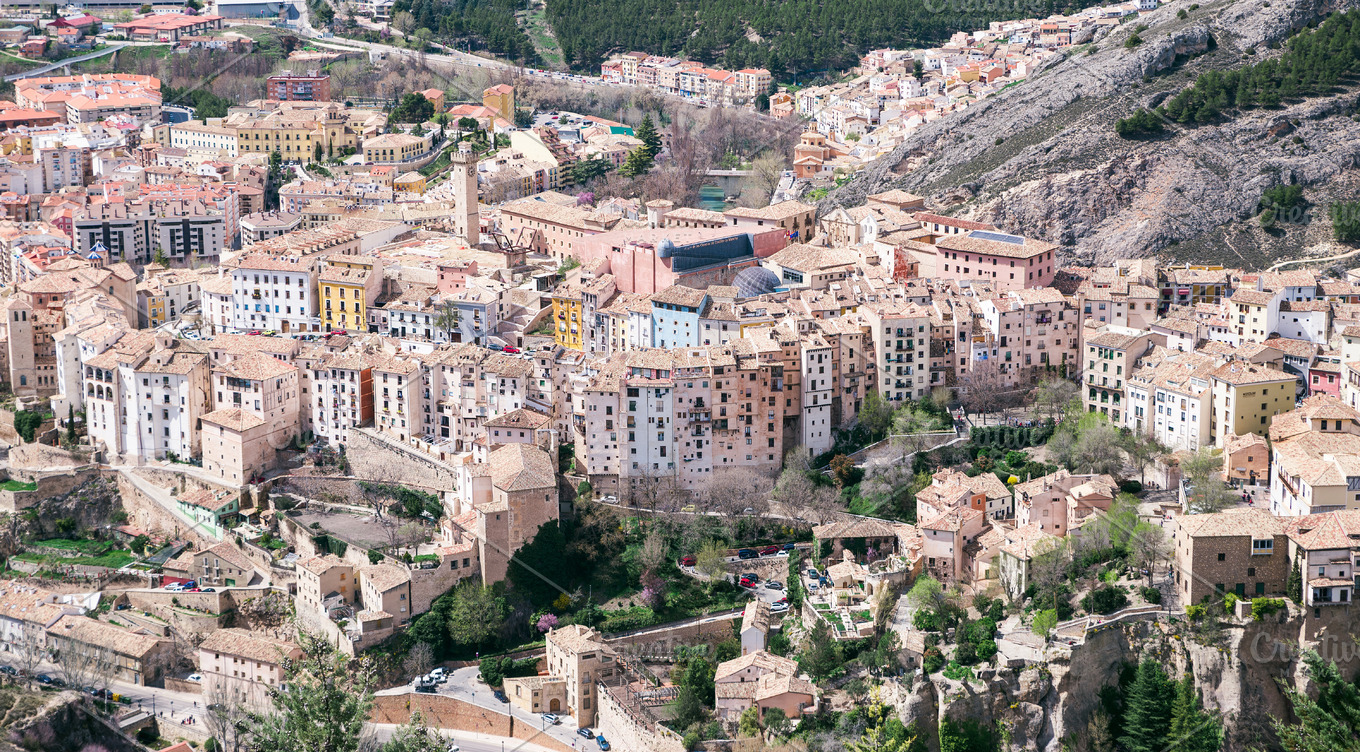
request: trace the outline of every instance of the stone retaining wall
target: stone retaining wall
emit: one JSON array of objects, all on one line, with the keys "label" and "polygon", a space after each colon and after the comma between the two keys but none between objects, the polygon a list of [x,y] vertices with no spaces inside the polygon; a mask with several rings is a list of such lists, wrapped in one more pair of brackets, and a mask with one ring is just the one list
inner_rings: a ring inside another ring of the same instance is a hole
[{"label": "stone retaining wall", "polygon": [[[427,724],[433,727],[479,733],[523,740],[557,752],[573,752],[572,748],[553,737],[544,734],[533,725],[503,713],[448,696],[409,693],[400,695],[377,696],[369,716],[371,723],[402,724],[409,722],[412,711],[419,711]],[[631,747],[614,745],[615,749],[633,751]]]}]

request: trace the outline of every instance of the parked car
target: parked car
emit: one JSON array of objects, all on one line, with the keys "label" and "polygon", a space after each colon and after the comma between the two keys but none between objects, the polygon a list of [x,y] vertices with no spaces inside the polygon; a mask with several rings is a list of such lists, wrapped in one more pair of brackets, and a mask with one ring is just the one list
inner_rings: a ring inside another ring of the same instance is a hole
[{"label": "parked car", "polygon": [[540,717],[546,722],[553,725],[560,723],[560,718],[556,714],[550,713],[545,713]]},{"label": "parked car", "polygon": [[447,682],[448,674],[445,668],[441,667],[436,667],[429,672],[429,675],[441,683]]},{"label": "parked car", "polygon": [[14,676],[18,674],[17,669],[11,666],[5,665],[0,666],[0,673],[7,675]]},{"label": "parked car", "polygon": [[782,549],[780,546],[774,545],[763,547],[759,552],[761,556],[767,556],[779,553]]},{"label": "parked car", "polygon": [[809,568],[806,573],[809,578],[818,579],[820,578],[820,574],[818,570],[814,568]]},{"label": "parked car", "polygon": [[749,559],[759,558],[759,553],[752,549],[742,549],[738,551],[738,557],[742,560]]},{"label": "parked car", "polygon": [[770,580],[765,583],[765,589],[778,590],[782,590],[784,587],[783,583],[776,580]]},{"label": "parked car", "polygon": [[170,592],[181,592],[185,590],[184,584],[180,583],[172,583],[165,586],[164,589]]},{"label": "parked car", "polygon": [[504,692],[500,690],[495,690],[493,693],[494,697],[499,701],[503,703],[509,703],[508,698]]},{"label": "parked car", "polygon": [[598,735],[596,739],[599,749],[605,752],[608,752],[611,748],[609,743],[603,735]]},{"label": "parked car", "polygon": [[197,673],[188,676],[186,681],[195,682],[202,682],[203,678],[201,674]]},{"label": "parked car", "polygon": [[747,588],[754,588],[758,582],[757,578],[747,575],[743,575],[739,581],[739,586]]},{"label": "parked car", "polygon": [[788,603],[782,601],[772,604],[770,608],[771,613],[780,613],[787,612],[790,607]]},{"label": "parked car", "polygon": [[215,593],[216,589],[212,587],[200,588],[198,592],[209,593]]},{"label": "parked car", "polygon": [[811,592],[816,592],[819,588],[817,582],[810,582],[808,585],[808,590]]},{"label": "parked car", "polygon": [[783,550],[790,552],[796,549],[796,544],[792,543],[787,543],[783,545]]},{"label": "parked car", "polygon": [[490,343],[492,344],[488,344],[488,348],[494,351],[502,351],[505,349],[504,346],[494,343]]},{"label": "parked car", "polygon": [[40,674],[35,677],[38,682],[42,684],[49,685],[53,684],[55,680],[51,676],[44,674]]},{"label": "parked car", "polygon": [[415,684],[415,691],[418,693],[435,693],[437,688],[435,683],[422,681]]},{"label": "parked car", "polygon": [[588,727],[582,727],[577,730],[577,734],[582,737],[588,739],[594,738],[593,731]]},{"label": "parked car", "polygon": [[518,354],[522,351],[518,348],[513,346],[505,346],[502,351],[508,354]]},{"label": "parked car", "polygon": [[696,557],[692,555],[687,555],[682,557],[679,561],[680,566],[695,566],[696,562]]},{"label": "parked car", "polygon": [[681,513],[692,514],[696,512],[696,505],[690,504],[682,507],[680,510]]}]

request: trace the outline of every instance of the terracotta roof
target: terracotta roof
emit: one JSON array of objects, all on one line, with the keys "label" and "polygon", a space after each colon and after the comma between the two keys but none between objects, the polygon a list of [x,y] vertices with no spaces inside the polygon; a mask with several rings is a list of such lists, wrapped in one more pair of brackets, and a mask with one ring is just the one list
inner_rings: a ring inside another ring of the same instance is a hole
[{"label": "terracotta roof", "polygon": [[397,587],[410,583],[411,579],[410,571],[403,567],[385,563],[360,567],[359,572],[363,580],[372,582],[374,587],[380,592],[385,592]]},{"label": "terracotta roof", "polygon": [[292,656],[299,648],[295,644],[263,634],[236,628],[224,628],[211,631],[199,646],[200,651],[221,653],[261,663],[280,664],[284,658]]},{"label": "terracotta roof", "polygon": [[1207,514],[1184,515],[1176,518],[1179,528],[1192,538],[1199,537],[1250,537],[1263,538],[1284,533],[1284,525],[1282,521],[1266,510],[1250,508]]},{"label": "terracotta roof", "polygon": [[491,452],[487,458],[494,484],[503,491],[514,492],[534,489],[555,488],[556,481],[551,459],[544,451],[530,444],[508,444]]},{"label": "terracotta roof", "polygon": [[163,641],[157,638],[132,632],[82,615],[67,614],[46,630],[49,634],[61,639],[69,639],[82,644],[100,647],[125,656],[142,659],[161,647]]},{"label": "terracotta roof", "polygon": [[203,422],[221,426],[237,432],[243,432],[264,425],[265,421],[253,413],[245,411],[239,408],[231,407],[216,410],[200,416]]},{"label": "terracotta roof", "polygon": [[770,627],[770,605],[761,599],[757,598],[747,603],[744,610],[741,626],[742,633],[751,628],[758,629],[761,633],[768,634]]},{"label": "terracotta roof", "polygon": [[592,629],[581,625],[570,625],[549,631],[546,640],[550,644],[569,653],[577,654],[599,650],[608,650],[599,633]]}]

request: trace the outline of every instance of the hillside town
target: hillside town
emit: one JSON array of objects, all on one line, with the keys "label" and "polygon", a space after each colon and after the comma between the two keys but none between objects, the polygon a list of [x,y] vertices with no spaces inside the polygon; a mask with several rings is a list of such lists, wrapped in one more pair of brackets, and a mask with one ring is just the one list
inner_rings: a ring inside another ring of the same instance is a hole
[{"label": "hillside town", "polygon": [[[355,727],[384,741],[431,733],[441,748],[651,751],[780,748],[858,722],[854,734],[896,734],[885,716],[932,681],[954,693],[1072,671],[1113,631],[1147,629],[1213,650],[1225,632],[1269,620],[1276,638],[1308,646],[1354,634],[1360,517],[1360,270],[1297,259],[1263,271],[1147,258],[1074,266],[1058,244],[956,216],[951,206],[895,188],[845,208],[774,197],[769,205],[704,208],[650,196],[597,198],[579,187],[606,170],[650,168],[670,148],[649,115],[635,126],[600,116],[527,108],[504,82],[465,102],[438,88],[407,92],[391,108],[334,100],[325,70],[297,68],[268,76],[268,97],[233,105],[224,117],[180,118],[157,77],[133,73],[36,75],[15,79],[13,100],[0,102],[0,443],[0,554],[0,668],[4,683],[67,699],[130,749],[262,749],[302,689],[356,697]],[[997,22],[933,50],[871,52],[849,82],[774,94],[768,70],[724,71],[633,52],[605,64],[604,79],[737,106],[768,96],[770,114],[807,120],[788,178],[815,182],[893,147],[913,129],[1015,83],[1096,29],[1157,6],[1128,3],[1037,21]],[[117,25],[133,39],[221,29],[222,16],[157,12]],[[907,728],[894,716],[903,750],[910,732],[945,742],[991,731],[963,718]],[[1061,735],[1035,727],[1007,729],[1011,750]]]}]

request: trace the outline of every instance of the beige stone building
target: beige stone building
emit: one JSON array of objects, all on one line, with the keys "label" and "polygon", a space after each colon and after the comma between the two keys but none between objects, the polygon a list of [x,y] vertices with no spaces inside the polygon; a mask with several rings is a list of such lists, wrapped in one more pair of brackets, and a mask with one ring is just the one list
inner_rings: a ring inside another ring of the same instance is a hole
[{"label": "beige stone building", "polygon": [[1222,449],[1229,437],[1267,430],[1271,419],[1294,408],[1297,388],[1297,378],[1288,372],[1237,362],[1228,362],[1212,372],[1213,406],[1210,427],[1210,441]]},{"label": "beige stone building", "polygon": [[380,619],[383,612],[391,617],[395,625],[409,621],[412,616],[411,583],[410,570],[387,562],[374,565],[360,567],[359,573],[361,601],[364,611],[372,612]]},{"label": "beige stone building", "polygon": [[804,713],[815,710],[817,694],[815,686],[809,681],[798,676],[797,662],[759,650],[719,664],[715,672],[715,712],[719,718],[730,723],[736,723],[747,709],[755,706],[762,718],[766,709],[780,708],[787,718],[796,722]]},{"label": "beige stone building", "polygon": [[360,597],[355,575],[355,568],[332,554],[325,554],[300,561],[297,566],[297,591],[295,602],[299,610],[308,610],[311,615],[327,617],[332,607],[353,604]]},{"label": "beige stone building", "polygon": [[1290,571],[1284,523],[1269,512],[1257,509],[1240,509],[1212,514],[1186,515],[1176,518],[1171,535],[1173,544],[1175,585],[1183,605],[1195,604],[1217,593],[1233,592],[1244,598],[1282,594]]},{"label": "beige stone building", "polygon": [[198,648],[199,672],[202,676],[202,692],[205,703],[225,703],[240,704],[257,711],[264,711],[270,707],[269,690],[281,684],[286,677],[283,667],[284,659],[299,659],[303,652],[292,643],[243,629],[228,628],[211,631]]},{"label": "beige stone building", "polygon": [[59,665],[65,653],[72,653],[82,656],[74,660],[111,667],[110,676],[113,680],[136,685],[153,685],[161,682],[172,651],[172,643],[168,640],[137,633],[81,615],[66,614],[47,629],[49,647],[54,653],[54,659]]}]

